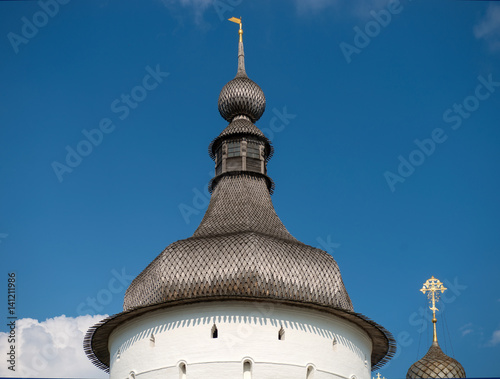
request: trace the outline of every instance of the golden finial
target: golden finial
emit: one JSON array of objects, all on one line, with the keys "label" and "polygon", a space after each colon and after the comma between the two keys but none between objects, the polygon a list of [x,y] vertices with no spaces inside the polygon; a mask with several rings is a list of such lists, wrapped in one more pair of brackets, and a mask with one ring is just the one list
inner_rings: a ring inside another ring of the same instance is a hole
[{"label": "golden finial", "polygon": [[228,19],[228,20],[233,22],[239,24],[239,42],[242,42],[242,37],[243,33],[242,26],[242,22],[241,18],[232,17]]},{"label": "golden finial", "polygon": [[377,373],[376,377],[372,378],[373,379],[386,379],[386,378],[381,376],[380,372],[378,373]]},{"label": "golden finial", "polygon": [[427,295],[429,300],[432,304],[432,307],[428,307],[433,311],[433,319],[432,319],[434,331],[433,334],[433,342],[437,342],[436,321],[437,323],[436,315],[435,311],[438,311],[436,304],[440,297],[440,293],[444,293],[444,291],[448,289],[437,279],[433,276],[425,282],[420,290],[422,292],[425,294],[428,292]]}]

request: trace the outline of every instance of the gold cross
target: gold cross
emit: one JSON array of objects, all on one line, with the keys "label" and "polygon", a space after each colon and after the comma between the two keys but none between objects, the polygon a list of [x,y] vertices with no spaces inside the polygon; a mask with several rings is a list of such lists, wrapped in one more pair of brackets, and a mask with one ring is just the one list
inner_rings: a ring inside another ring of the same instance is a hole
[{"label": "gold cross", "polygon": [[376,378],[371,378],[374,379],[387,379],[384,377],[382,377],[380,373],[377,373]]},{"label": "gold cross", "polygon": [[432,321],[434,325],[434,332],[433,341],[437,342],[436,324],[437,320],[435,314],[438,309],[436,306],[436,302],[439,302],[440,294],[445,292],[444,291],[448,289],[437,279],[433,276],[426,281],[420,291],[425,294],[427,291],[427,296],[432,304],[432,306],[428,308],[433,311],[433,317]]}]

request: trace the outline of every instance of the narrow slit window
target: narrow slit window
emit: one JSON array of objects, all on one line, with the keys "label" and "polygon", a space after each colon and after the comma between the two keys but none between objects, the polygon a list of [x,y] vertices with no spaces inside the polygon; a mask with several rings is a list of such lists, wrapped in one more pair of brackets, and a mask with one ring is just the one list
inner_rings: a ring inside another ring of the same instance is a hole
[{"label": "narrow slit window", "polygon": [[185,363],[180,363],[179,368],[179,379],[186,379],[187,377],[187,368]]},{"label": "narrow slit window", "polygon": [[314,367],[312,366],[308,366],[307,368],[306,375],[306,379],[313,379],[314,377]]},{"label": "narrow slit window", "polygon": [[150,337],[150,346],[153,347],[155,346],[155,338],[153,332]]},{"label": "narrow slit window", "polygon": [[222,160],[222,146],[219,146],[216,151],[216,160],[217,164],[220,164]]},{"label": "narrow slit window", "polygon": [[218,330],[215,324],[214,324],[211,331],[211,337],[214,338],[218,338]]},{"label": "narrow slit window", "polygon": [[278,333],[278,340],[284,340],[285,338],[285,331],[283,327],[281,325],[281,327]]},{"label": "narrow slit window", "polygon": [[222,169],[222,146],[218,146],[220,147],[216,150],[216,156],[215,154],[216,160],[216,175],[218,175],[221,173]]},{"label": "narrow slit window", "polygon": [[251,379],[252,377],[252,366],[251,362],[247,360],[243,364],[243,379]]}]

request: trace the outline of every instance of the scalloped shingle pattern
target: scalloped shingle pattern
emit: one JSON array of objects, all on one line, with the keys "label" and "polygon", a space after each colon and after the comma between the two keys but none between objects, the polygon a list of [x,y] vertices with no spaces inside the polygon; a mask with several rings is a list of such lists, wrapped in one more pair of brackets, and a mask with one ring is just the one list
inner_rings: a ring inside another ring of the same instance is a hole
[{"label": "scalloped shingle pattern", "polygon": [[255,125],[247,119],[243,118],[239,118],[233,120],[220,134],[217,139],[237,134],[248,134],[258,136],[264,138],[266,138],[263,132]]},{"label": "scalloped shingle pattern", "polygon": [[290,235],[277,216],[272,205],[266,183],[263,178],[242,175],[235,177],[222,178],[215,190],[205,216],[193,237],[170,244],[132,283],[125,293],[124,310],[170,301],[204,297],[208,298],[221,296],[266,298],[302,302],[310,302],[352,311],[353,307],[343,283],[337,263],[328,253],[299,242]]},{"label": "scalloped shingle pattern", "polygon": [[249,117],[252,122],[256,122],[261,117],[265,110],[266,102],[265,96],[261,88],[252,80],[245,76],[237,76],[226,84],[221,91],[218,100],[218,108],[220,113],[223,118],[230,122],[238,115],[244,115]]},{"label": "scalloped shingle pattern", "polygon": [[250,231],[293,242],[298,242],[288,231],[275,212],[265,178],[242,174],[235,176],[222,177],[215,188],[208,208],[202,221],[192,237],[205,237],[224,234],[231,234]]},{"label": "scalloped shingle pattern", "polygon": [[459,362],[443,353],[437,342],[434,342],[431,346],[426,355],[421,359],[413,364],[409,369],[406,376],[407,379],[426,378],[466,378],[465,370]]}]

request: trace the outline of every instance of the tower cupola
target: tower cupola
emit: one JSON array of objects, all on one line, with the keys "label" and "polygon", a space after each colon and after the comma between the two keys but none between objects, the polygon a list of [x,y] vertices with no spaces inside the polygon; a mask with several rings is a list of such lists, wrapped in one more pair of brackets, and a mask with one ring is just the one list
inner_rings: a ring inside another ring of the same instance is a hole
[{"label": "tower cupola", "polygon": [[219,136],[213,140],[209,147],[209,154],[215,162],[215,176],[210,185],[210,190],[214,189],[219,180],[227,173],[231,174],[245,172],[251,174],[259,174],[264,176],[268,185],[268,189],[272,192],[273,188],[273,181],[267,177],[267,162],[272,155],[273,149],[270,142],[254,123],[262,116],[265,110],[266,100],[263,91],[255,82],[248,78],[245,68],[243,41],[242,37],[243,33],[241,19],[233,18],[229,20],[239,24],[238,66],[236,76],[223,87],[219,95],[218,104],[219,113],[229,124]]}]

